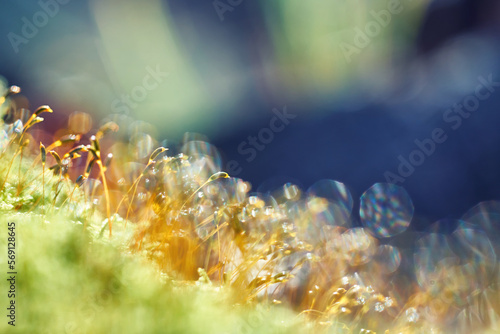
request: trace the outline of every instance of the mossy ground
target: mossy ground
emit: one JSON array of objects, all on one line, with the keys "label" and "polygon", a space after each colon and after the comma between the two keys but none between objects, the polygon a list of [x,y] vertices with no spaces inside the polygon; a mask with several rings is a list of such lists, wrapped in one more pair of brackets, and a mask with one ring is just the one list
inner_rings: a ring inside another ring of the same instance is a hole
[{"label": "mossy ground", "polygon": [[[6,187],[0,192],[0,245],[3,253],[0,264],[3,273],[0,287],[3,313],[0,333],[239,333],[290,333],[301,332],[293,315],[284,308],[263,305],[255,306],[248,305],[236,306],[232,303],[231,292],[204,282],[191,283],[175,281],[161,275],[153,263],[141,255],[128,251],[128,240],[134,229],[134,224],[128,224],[127,230],[119,220],[115,223],[112,238],[101,234],[102,218],[99,214],[75,210],[66,206],[61,206],[69,193],[64,189],[60,194],[60,199],[52,206],[58,179],[47,177],[45,188],[45,209],[42,205],[41,167],[30,168],[31,163],[25,158],[18,175],[19,159],[15,160]],[[9,301],[7,294],[9,290],[7,256],[8,222],[15,222],[16,246],[16,289],[15,293],[16,311],[16,327],[9,326],[7,317]],[[5,155],[1,161],[1,176],[5,176],[9,156]],[[20,180],[32,180],[25,187],[18,195],[17,186]]]}]

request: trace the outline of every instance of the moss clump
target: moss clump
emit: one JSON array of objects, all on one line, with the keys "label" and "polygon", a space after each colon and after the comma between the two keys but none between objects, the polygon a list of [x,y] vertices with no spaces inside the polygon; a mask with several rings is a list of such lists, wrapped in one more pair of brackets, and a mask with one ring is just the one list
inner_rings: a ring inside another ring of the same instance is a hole
[{"label": "moss clump", "polygon": [[[0,248],[7,251],[7,222],[16,222],[16,328],[10,327],[5,319],[0,324],[0,332],[6,333],[238,333],[291,333],[299,331],[293,327],[292,315],[282,309],[270,308],[264,306],[235,308],[231,306],[229,293],[205,283],[193,284],[172,281],[164,276],[148,261],[136,254],[130,254],[125,251],[127,233],[117,233],[112,239],[96,237],[83,228],[81,223],[72,223],[62,215],[45,217],[39,214],[10,212],[0,218]],[[0,290],[6,292],[9,283],[3,278]],[[2,292],[2,305],[8,305],[7,295]],[[4,270],[8,265],[2,260]]]},{"label": "moss clump", "polygon": [[[95,180],[88,180],[94,166],[100,169],[100,177],[104,178],[105,164],[100,158],[99,140],[109,128],[103,128],[90,140],[93,144],[58,152],[52,151],[65,143],[59,139],[46,148],[41,144],[39,153],[33,152],[28,129],[38,122],[39,108],[25,125],[21,123],[0,124],[0,220],[0,248],[2,252],[0,266],[3,272],[15,271],[15,297],[9,296],[10,282],[3,278],[0,284],[3,319],[0,323],[0,333],[239,333],[293,333],[298,331],[293,315],[288,310],[267,305],[235,305],[231,288],[215,287],[204,274],[199,282],[175,281],[140,252],[131,252],[130,246],[137,227],[131,223],[127,224],[119,215],[110,213],[108,195],[104,196],[102,187],[97,189]],[[73,160],[84,152],[88,153],[87,162],[79,186],[70,180],[68,170]],[[13,268],[8,268],[7,261],[9,230],[8,223],[15,223],[15,263]],[[15,299],[16,312],[15,327],[8,324],[6,307]],[[9,108],[1,105],[10,95],[15,94],[14,90],[0,100],[0,105],[7,114]],[[105,233],[110,225],[110,219],[113,223],[113,238]],[[77,142],[80,136],[68,136],[66,142]]]}]

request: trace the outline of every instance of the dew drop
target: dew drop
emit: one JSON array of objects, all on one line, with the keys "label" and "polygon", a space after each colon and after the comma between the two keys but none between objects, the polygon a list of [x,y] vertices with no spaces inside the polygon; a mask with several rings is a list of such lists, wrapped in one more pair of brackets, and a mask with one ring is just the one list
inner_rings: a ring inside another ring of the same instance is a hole
[{"label": "dew drop", "polygon": [[416,309],[412,307],[406,310],[406,315],[408,322],[414,323],[418,321],[420,316]]},{"label": "dew drop", "polygon": [[380,303],[382,302],[377,302],[374,307],[375,309],[375,311],[379,312],[383,312],[385,308],[384,304]]}]

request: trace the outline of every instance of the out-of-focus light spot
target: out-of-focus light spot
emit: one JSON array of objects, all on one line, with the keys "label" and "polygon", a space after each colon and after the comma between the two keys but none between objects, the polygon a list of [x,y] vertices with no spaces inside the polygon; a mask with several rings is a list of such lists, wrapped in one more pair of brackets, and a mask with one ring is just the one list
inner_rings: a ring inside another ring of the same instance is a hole
[{"label": "out-of-focus light spot", "polygon": [[92,117],[88,114],[84,112],[76,111],[69,116],[68,125],[68,127],[71,133],[80,134],[85,134],[89,132],[91,130],[92,126]]},{"label": "out-of-focus light spot", "polygon": [[385,183],[377,183],[371,187],[361,196],[360,215],[361,220],[364,226],[368,228],[372,233],[378,237],[385,238],[394,236],[403,232],[409,227],[414,212],[414,208],[411,199],[405,189],[397,185]]}]

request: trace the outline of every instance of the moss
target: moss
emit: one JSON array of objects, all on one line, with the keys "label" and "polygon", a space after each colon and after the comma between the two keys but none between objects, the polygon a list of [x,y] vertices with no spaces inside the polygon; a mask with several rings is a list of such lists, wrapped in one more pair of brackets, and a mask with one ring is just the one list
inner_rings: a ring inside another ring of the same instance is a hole
[{"label": "moss", "polygon": [[[6,295],[10,285],[6,279],[0,280],[1,302],[4,316],[0,324],[0,333],[201,333],[289,333],[298,332],[292,313],[284,308],[262,305],[234,306],[233,292],[227,287],[214,287],[206,275],[198,283],[172,280],[146,256],[147,252],[131,252],[130,245],[137,229],[133,223],[127,223],[118,215],[113,216],[113,238],[108,237],[106,231],[109,222],[102,210],[96,209],[89,196],[61,173],[54,173],[42,167],[39,156],[26,154],[22,159],[18,143],[12,139],[0,158],[0,248],[6,255],[8,247],[8,222],[15,222],[16,254],[15,264],[16,278],[15,287],[16,318],[14,327],[8,324],[6,307],[12,299]],[[7,272],[6,256],[2,255],[1,270]],[[99,147],[96,139],[93,143],[98,152]]]},{"label": "moss", "polygon": [[[380,243],[365,228],[352,227],[346,214],[352,207],[352,198],[342,183],[326,180],[328,191],[347,193],[351,203],[344,208],[319,195],[304,195],[295,185],[287,184],[272,196],[250,193],[251,185],[221,171],[216,152],[209,144],[198,140],[187,141],[181,154],[169,156],[166,148],[160,147],[149,154],[143,145],[102,140],[104,151],[109,150],[110,143],[119,147],[115,158],[110,152],[102,160],[100,139],[119,127],[110,121],[90,137],[90,145],[78,145],[82,135],[70,134],[56,139],[46,147],[40,143],[40,152],[26,141],[29,127],[40,122],[39,113],[53,111],[43,105],[29,118],[24,126],[17,121],[0,129],[0,252],[8,252],[8,222],[16,223],[16,327],[9,326],[6,317],[0,324],[0,333],[326,333],[374,333],[366,328],[401,333],[428,333],[440,327],[463,326],[455,319],[476,316],[473,302],[459,313],[464,304],[454,303],[452,297],[472,292],[471,297],[478,296],[477,291],[468,289],[465,279],[480,278],[482,272],[459,277],[453,289],[423,289],[401,276],[389,285],[405,289],[404,295],[391,288],[384,292],[388,278],[383,261],[374,259]],[[497,320],[486,317],[498,312],[498,304],[481,314],[481,328],[471,321],[470,327],[482,332]],[[437,321],[426,319],[417,312],[437,306],[450,312]],[[9,306],[9,281],[0,279],[0,305]],[[496,258],[487,251],[483,265],[478,267],[485,272],[496,266]],[[498,299],[497,285],[483,286],[491,301]],[[82,154],[82,168],[73,168],[72,162]],[[0,254],[0,267],[7,272],[6,256]],[[140,157],[126,149],[139,145]],[[452,303],[439,305],[442,296]],[[473,241],[489,242],[487,238],[480,238]]]},{"label": "moss", "polygon": [[[160,273],[150,262],[136,254],[126,254],[121,249],[122,240],[116,237],[111,240],[105,238],[97,239],[82,228],[82,224],[71,223],[62,216],[44,217],[36,213],[12,213],[0,218],[0,241],[1,249],[7,250],[7,222],[16,222],[16,268],[17,272],[16,295],[17,316],[15,329],[8,326],[5,320],[0,323],[0,332],[5,333],[198,333],[254,333],[290,333],[295,332],[291,315],[280,309],[264,307],[236,308],[231,306],[229,293],[207,284],[196,285],[162,279]],[[8,291],[7,281],[2,279],[1,291]],[[2,293],[2,305],[8,305],[7,295]],[[281,317],[286,319],[285,325],[277,320]]]}]

